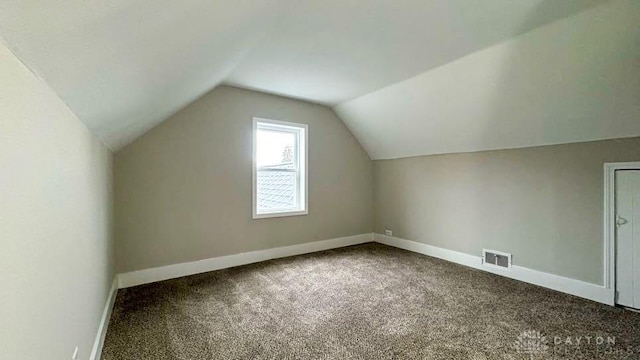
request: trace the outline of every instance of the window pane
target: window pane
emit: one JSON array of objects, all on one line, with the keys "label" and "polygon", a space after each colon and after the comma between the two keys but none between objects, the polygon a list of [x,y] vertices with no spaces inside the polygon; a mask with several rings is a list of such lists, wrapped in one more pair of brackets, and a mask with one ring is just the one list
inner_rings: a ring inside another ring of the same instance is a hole
[{"label": "window pane", "polygon": [[256,160],[257,166],[256,191],[257,195],[256,204],[258,212],[264,212],[288,210],[294,210],[298,207],[297,198],[297,183],[296,143],[297,133],[289,131],[280,131],[272,129],[258,129],[257,136]]},{"label": "window pane", "polygon": [[297,173],[294,171],[278,171],[268,170],[263,168],[257,171],[257,196],[256,203],[258,212],[264,212],[270,210],[276,210],[293,209],[297,207],[296,194],[296,183]]},{"label": "window pane", "polygon": [[258,129],[257,136],[257,164],[258,168],[266,167],[279,168],[279,169],[286,168],[291,169],[295,168],[296,134],[292,132]]}]

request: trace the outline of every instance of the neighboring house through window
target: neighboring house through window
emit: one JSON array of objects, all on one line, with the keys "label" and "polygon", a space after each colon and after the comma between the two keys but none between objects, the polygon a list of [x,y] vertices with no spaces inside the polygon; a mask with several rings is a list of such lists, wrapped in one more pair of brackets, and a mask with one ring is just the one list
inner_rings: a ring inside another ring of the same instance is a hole
[{"label": "neighboring house through window", "polygon": [[307,146],[308,128],[306,124],[302,124],[257,118],[253,118],[253,219],[260,218],[302,215],[308,214],[307,203],[307,168],[308,150]]}]

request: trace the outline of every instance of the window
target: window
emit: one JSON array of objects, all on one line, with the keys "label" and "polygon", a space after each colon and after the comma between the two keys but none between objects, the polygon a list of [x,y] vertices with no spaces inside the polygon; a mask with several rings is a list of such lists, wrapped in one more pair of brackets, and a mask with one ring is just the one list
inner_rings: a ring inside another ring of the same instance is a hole
[{"label": "window", "polygon": [[307,147],[308,129],[307,125],[265,119],[253,118],[253,219],[261,218],[301,215],[308,214],[307,203],[307,167],[308,151]]}]

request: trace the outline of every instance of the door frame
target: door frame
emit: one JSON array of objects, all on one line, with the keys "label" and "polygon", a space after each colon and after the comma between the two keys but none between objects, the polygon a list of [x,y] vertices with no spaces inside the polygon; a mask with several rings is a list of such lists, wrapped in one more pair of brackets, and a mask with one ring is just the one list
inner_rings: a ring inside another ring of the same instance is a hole
[{"label": "door frame", "polygon": [[640,162],[617,162],[613,163],[605,163],[604,166],[604,255],[604,287],[609,290],[611,294],[612,304],[616,303],[616,288],[615,269],[616,265],[615,252],[615,236],[616,232],[615,219],[615,172],[618,170],[640,170]]}]

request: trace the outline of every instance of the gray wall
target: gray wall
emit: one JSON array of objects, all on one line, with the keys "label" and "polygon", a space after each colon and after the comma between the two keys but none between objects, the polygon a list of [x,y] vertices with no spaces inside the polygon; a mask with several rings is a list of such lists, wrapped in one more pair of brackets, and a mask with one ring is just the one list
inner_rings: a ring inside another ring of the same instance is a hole
[{"label": "gray wall", "polygon": [[[373,228],[372,210],[373,186],[372,163],[366,153],[344,125],[328,107],[230,87],[219,87],[195,102],[115,155],[116,258],[118,272],[125,272],[226,255],[371,232]],[[253,116],[309,124],[309,214],[305,216],[253,220],[251,207],[252,121]]]},{"label": "gray wall", "polygon": [[31,73],[0,41],[0,177],[0,290],[0,359],[70,359],[75,347],[79,346],[78,359],[88,359],[96,336],[100,320],[114,275],[111,198],[111,171],[112,155],[88,130],[45,83]]},{"label": "gray wall", "polygon": [[640,161],[640,138],[624,139],[484,152],[415,157],[402,159],[374,161],[375,232],[383,234],[385,228],[393,229],[394,236],[478,256],[486,248],[513,253],[513,264],[537,270],[603,285],[603,162]]}]

